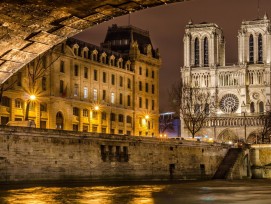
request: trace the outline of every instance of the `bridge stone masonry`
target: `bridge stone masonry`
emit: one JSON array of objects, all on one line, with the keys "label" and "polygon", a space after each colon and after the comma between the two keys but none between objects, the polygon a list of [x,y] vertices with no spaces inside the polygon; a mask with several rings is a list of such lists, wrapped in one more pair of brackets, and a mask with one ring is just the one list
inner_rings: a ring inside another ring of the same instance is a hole
[{"label": "bridge stone masonry", "polygon": [[111,0],[102,1],[90,0],[72,0],[68,1],[56,0],[52,1],[44,0],[1,0],[0,5],[0,44],[1,48],[0,53],[0,85],[8,79],[15,73],[40,55],[51,49],[68,38],[77,34],[88,28],[109,20],[115,17],[129,14],[129,13],[148,8],[178,2],[182,2],[185,0],[117,0],[119,1]]},{"label": "bridge stone masonry", "polygon": [[1,183],[25,181],[74,180],[88,181],[119,180],[149,180],[180,179],[208,179],[212,178],[228,150],[229,146],[224,146],[198,142],[179,140],[166,139],[162,140],[157,138],[117,135],[107,135],[67,131],[48,130],[18,127],[8,127],[2,126],[0,129],[0,179]]}]

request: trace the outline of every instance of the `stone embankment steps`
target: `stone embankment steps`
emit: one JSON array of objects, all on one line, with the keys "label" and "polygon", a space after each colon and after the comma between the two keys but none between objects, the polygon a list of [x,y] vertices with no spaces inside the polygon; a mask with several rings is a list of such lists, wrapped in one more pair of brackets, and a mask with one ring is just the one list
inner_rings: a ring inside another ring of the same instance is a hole
[{"label": "stone embankment steps", "polygon": [[213,179],[226,179],[227,176],[231,169],[234,165],[236,161],[237,160],[239,155],[242,151],[242,148],[233,148],[229,149],[226,155],[222,161],[218,169],[213,177]]}]

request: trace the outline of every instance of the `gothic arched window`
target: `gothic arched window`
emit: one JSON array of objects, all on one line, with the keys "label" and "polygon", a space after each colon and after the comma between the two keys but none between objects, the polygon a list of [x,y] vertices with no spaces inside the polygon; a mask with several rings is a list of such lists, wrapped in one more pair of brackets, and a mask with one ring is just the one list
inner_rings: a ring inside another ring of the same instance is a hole
[{"label": "gothic arched window", "polygon": [[208,59],[208,40],[206,36],[204,39],[204,65],[206,68],[209,64]]},{"label": "gothic arched window", "polygon": [[193,51],[195,51],[194,55],[195,53],[195,66],[199,66],[199,41],[197,37],[195,40],[195,45],[194,43],[195,48],[194,46],[195,50]]},{"label": "gothic arched window", "polygon": [[263,35],[259,34],[258,39],[258,63],[263,63],[263,49],[262,36]]},{"label": "gothic arched window", "polygon": [[249,63],[254,63],[254,41],[252,33],[249,38]]},{"label": "gothic arched window", "polygon": [[250,105],[250,112],[253,113],[255,112],[254,102],[251,102]]},{"label": "gothic arched window", "polygon": [[261,101],[259,104],[259,112],[262,113],[264,112],[264,103]]}]

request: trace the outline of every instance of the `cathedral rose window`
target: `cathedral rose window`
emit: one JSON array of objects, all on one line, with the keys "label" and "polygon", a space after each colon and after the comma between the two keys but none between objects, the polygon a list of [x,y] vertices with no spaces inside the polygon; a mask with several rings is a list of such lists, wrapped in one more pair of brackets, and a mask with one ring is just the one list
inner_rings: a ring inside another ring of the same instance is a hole
[{"label": "cathedral rose window", "polygon": [[237,96],[233,94],[227,94],[225,95],[224,95],[220,101],[220,104],[219,105],[221,110],[226,113],[231,113],[236,112],[236,109],[237,111],[239,105],[239,101]]}]

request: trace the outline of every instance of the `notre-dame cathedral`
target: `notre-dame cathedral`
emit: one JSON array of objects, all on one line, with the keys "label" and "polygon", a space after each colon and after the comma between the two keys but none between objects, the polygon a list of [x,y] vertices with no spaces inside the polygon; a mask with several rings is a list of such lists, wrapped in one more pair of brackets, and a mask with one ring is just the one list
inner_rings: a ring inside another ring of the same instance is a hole
[{"label": "notre-dame cathedral", "polygon": [[[194,87],[198,87],[209,91],[214,104],[216,104],[214,116],[210,117],[205,125],[197,135],[215,139],[221,141],[231,141],[242,139],[251,142],[255,141],[262,124],[261,125],[260,115],[269,110],[270,104],[270,78],[271,44],[271,25],[268,17],[265,14],[263,18],[250,21],[243,21],[238,32],[238,63],[228,66],[225,62],[225,41],[222,29],[217,25],[213,23],[192,24],[191,20],[185,28],[184,43],[184,65],[181,69],[182,80],[184,84],[190,84]],[[191,136],[186,128],[182,126],[182,137]]]}]

